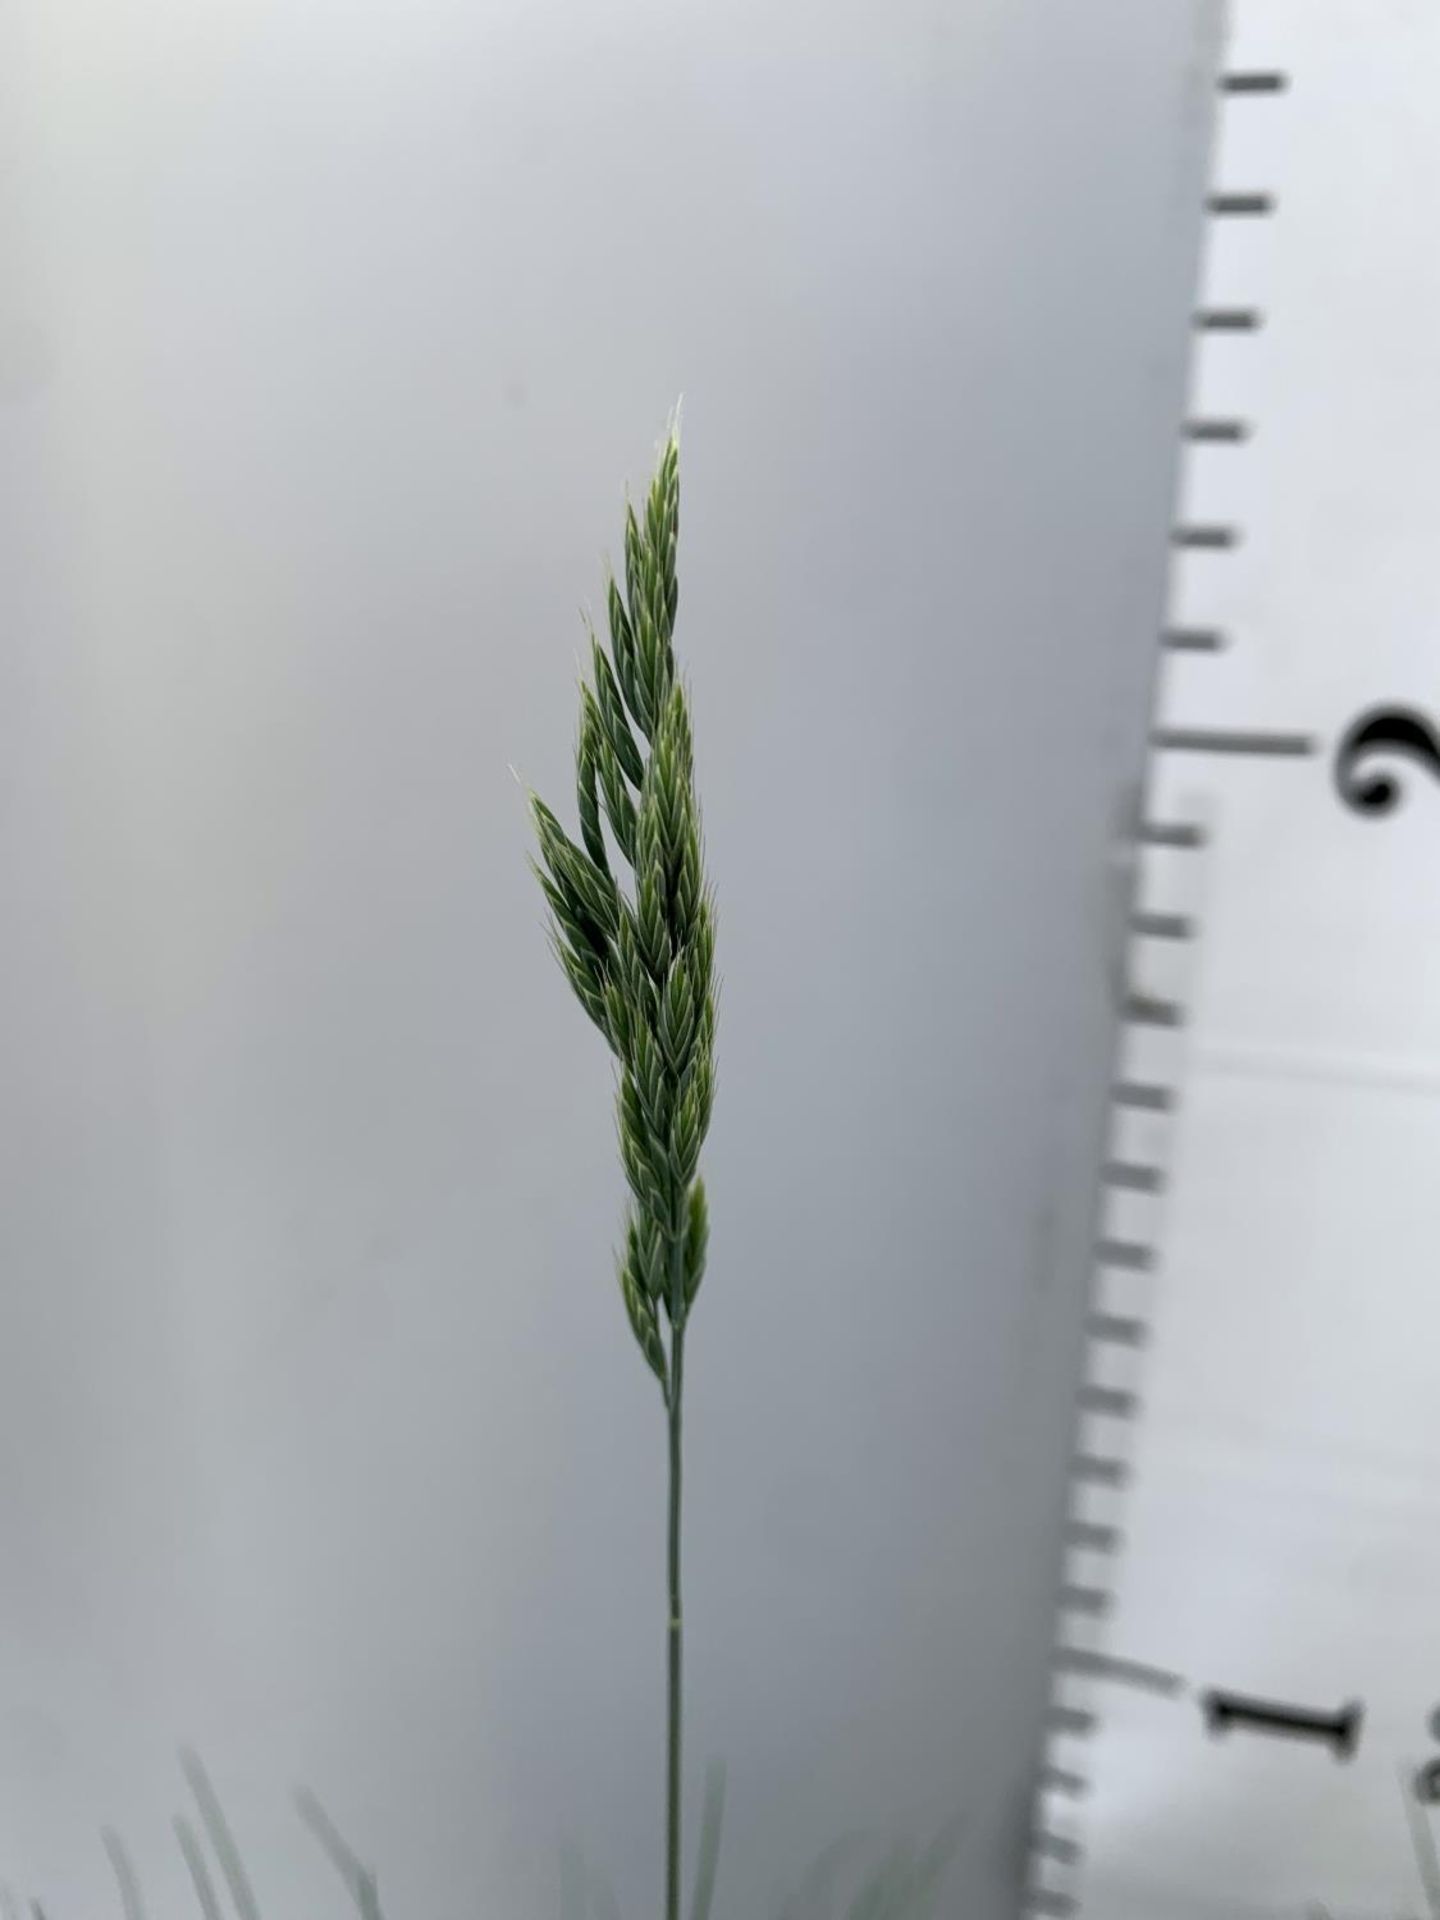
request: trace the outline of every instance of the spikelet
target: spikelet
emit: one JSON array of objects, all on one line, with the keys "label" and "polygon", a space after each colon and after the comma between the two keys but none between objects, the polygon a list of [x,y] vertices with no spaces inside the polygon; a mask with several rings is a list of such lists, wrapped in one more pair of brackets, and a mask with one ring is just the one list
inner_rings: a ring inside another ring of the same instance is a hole
[{"label": "spikelet", "polygon": [[[551,912],[551,946],[579,1002],[610,1045],[618,1067],[617,1118],[620,1155],[631,1197],[617,1267],[622,1299],[637,1342],[668,1399],[669,1379],[661,1315],[677,1333],[685,1323],[704,1275],[709,1213],[697,1169],[713,1106],[716,999],[713,897],[705,878],[688,697],[672,653],[678,594],[679,447],[673,421],[642,512],[625,507],[623,588],[612,575],[605,583],[610,652],[590,633],[590,679],[581,683],[576,785],[581,841],[576,843],[537,794],[529,795],[540,858],[531,862]],[[630,868],[629,892],[618,875],[622,862]]]}]

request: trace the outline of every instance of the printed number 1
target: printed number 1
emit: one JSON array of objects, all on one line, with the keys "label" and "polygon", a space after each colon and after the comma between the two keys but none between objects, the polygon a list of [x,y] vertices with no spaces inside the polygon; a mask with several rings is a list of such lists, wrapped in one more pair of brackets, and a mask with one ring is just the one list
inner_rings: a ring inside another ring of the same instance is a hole
[{"label": "printed number 1", "polygon": [[1358,1748],[1363,1717],[1363,1703],[1349,1702],[1333,1713],[1307,1709],[1214,1689],[1203,1695],[1200,1703],[1207,1730],[1218,1735],[1238,1727],[1284,1737],[1309,1740],[1329,1746],[1336,1759],[1351,1759]]}]

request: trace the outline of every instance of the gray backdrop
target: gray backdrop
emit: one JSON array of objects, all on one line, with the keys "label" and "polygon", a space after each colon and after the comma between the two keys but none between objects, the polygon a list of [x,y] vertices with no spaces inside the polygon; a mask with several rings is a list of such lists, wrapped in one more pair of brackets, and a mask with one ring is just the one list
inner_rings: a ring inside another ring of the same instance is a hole
[{"label": "gray backdrop", "polygon": [[680,649],[691,678],[723,976],[710,1273],[691,1337],[688,1567],[692,1782],[712,1752],[732,1768],[722,1913],[756,1916],[817,1848],[851,1826],[915,1833],[956,1805],[970,1814],[955,1911],[980,1920],[1012,1913],[1042,1708],[1092,1194],[1110,1049],[1114,835],[1140,766],[1194,265],[1213,8],[1204,0],[368,0],[11,0],[0,14],[0,616],[0,878],[5,1204],[0,1213],[0,1870],[62,1920],[110,1902],[98,1824],[125,1830],[157,1911],[190,1911],[170,1831],[181,1739],[199,1744],[226,1795],[270,1914],[344,1910],[286,1800],[308,1778],[379,1866],[391,1916],[549,1915],[560,1839],[573,1832],[637,1917],[658,1905],[663,1617],[661,1408],[624,1323],[609,1260],[621,1210],[607,1059],[546,953],[515,766],[566,812],[581,618],[676,393],[685,392]]}]

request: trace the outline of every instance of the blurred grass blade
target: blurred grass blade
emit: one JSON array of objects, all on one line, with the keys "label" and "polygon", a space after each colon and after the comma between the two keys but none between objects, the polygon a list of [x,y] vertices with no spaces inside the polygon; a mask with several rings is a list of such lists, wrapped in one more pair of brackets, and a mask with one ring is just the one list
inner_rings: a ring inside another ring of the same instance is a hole
[{"label": "blurred grass blade", "polygon": [[916,1867],[912,1847],[904,1842],[896,1851],[891,1871],[887,1877],[885,1891],[880,1910],[883,1920],[909,1920],[915,1909]]},{"label": "blurred grass blade", "polygon": [[1421,1880],[1428,1911],[1433,1920],[1440,1920],[1440,1863],[1428,1812],[1420,1803],[1414,1790],[1410,1768],[1400,1768],[1400,1789],[1411,1836],[1417,1870]]},{"label": "blurred grass blade", "polygon": [[352,1885],[363,1876],[365,1870],[312,1790],[300,1789],[295,1796],[296,1806],[302,1820],[315,1836],[343,1880]]},{"label": "blurred grass blade", "polygon": [[566,1842],[561,1848],[560,1860],[561,1882],[561,1920],[586,1920],[587,1906],[585,1873],[579,1847],[572,1842]]},{"label": "blurred grass blade", "polygon": [[20,1907],[13,1890],[8,1884],[0,1884],[0,1920],[20,1920]]},{"label": "blurred grass blade", "polygon": [[341,1834],[317,1796],[309,1789],[301,1789],[296,1796],[296,1804],[301,1818],[315,1836],[347,1886],[363,1920],[382,1920],[376,1876],[357,1856]]},{"label": "blurred grass blade", "polygon": [[173,1824],[179,1845],[194,1886],[197,1899],[204,1920],[222,1920],[221,1908],[212,1878],[197,1835],[192,1825],[184,1815],[176,1815]]},{"label": "blurred grass blade", "polygon": [[833,1910],[833,1888],[836,1871],[846,1855],[862,1843],[863,1836],[853,1832],[828,1844],[815,1859],[781,1909],[778,1920],[829,1920]]},{"label": "blurred grass blade", "polygon": [[218,1860],[240,1920],[260,1920],[259,1910],[246,1869],[218,1798],[198,1754],[186,1749],[181,1755],[181,1765],[196,1800],[202,1821]]},{"label": "blurred grass blade", "polygon": [[725,1798],[725,1769],[722,1761],[714,1761],[709,1768],[703,1810],[695,1884],[691,1910],[691,1920],[709,1920],[716,1878]]},{"label": "blurred grass blade", "polygon": [[135,1870],[122,1840],[115,1830],[107,1828],[102,1831],[102,1842],[109,1858],[119,1888],[125,1920],[145,1920],[145,1910]]},{"label": "blurred grass blade", "polygon": [[620,1911],[618,1901],[613,1888],[607,1880],[600,1876],[592,1876],[590,1883],[591,1903],[597,1920],[620,1920]]},{"label": "blurred grass blade", "polygon": [[902,1882],[909,1869],[909,1847],[903,1842],[897,1842],[890,1850],[874,1873],[864,1884],[847,1911],[847,1920],[888,1920],[895,1910],[897,1882]]},{"label": "blurred grass blade", "polygon": [[916,1920],[926,1920],[932,1914],[947,1871],[954,1857],[964,1826],[963,1816],[957,1814],[944,1824],[922,1853],[915,1869],[911,1908]]}]

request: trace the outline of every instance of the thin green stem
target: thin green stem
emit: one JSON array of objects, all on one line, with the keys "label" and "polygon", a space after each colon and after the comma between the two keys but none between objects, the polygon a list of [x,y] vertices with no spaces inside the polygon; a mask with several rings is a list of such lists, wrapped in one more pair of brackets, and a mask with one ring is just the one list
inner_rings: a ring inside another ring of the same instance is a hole
[{"label": "thin green stem", "polygon": [[675,1324],[672,1342],[668,1404],[669,1448],[668,1555],[668,1641],[666,1821],[666,1920],[680,1920],[683,1631],[681,1591],[682,1437],[682,1405],[684,1342],[683,1318]]}]

